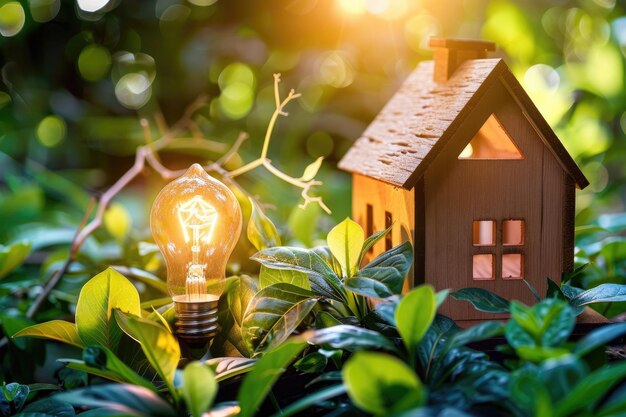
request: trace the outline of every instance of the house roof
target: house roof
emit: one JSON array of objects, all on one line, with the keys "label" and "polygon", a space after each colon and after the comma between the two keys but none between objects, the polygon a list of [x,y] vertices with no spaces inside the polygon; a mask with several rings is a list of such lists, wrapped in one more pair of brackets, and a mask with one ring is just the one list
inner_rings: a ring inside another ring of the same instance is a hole
[{"label": "house roof", "polygon": [[433,61],[421,62],[365,131],[344,156],[338,165],[341,169],[377,179],[399,187],[411,189],[424,174],[429,164],[433,161],[467,116],[469,112],[491,84],[500,78],[506,83],[511,93],[525,112],[546,145],[553,153],[563,168],[573,179],[580,189],[590,184],[505,63],[500,59],[477,59],[464,62],[446,83],[433,82]]}]

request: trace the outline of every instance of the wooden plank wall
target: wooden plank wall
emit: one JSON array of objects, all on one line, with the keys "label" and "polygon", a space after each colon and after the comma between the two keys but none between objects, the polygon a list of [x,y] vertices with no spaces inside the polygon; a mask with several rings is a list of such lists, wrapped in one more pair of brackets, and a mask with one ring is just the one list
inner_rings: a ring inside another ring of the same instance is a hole
[{"label": "wooden plank wall", "polygon": [[[393,224],[391,235],[391,245],[396,246],[407,240],[413,243],[414,235],[414,210],[414,190],[410,191],[397,187],[357,174],[353,174],[352,211],[353,220],[360,224],[367,233],[367,204],[371,205],[373,210],[373,232],[385,230],[385,212],[391,213]],[[374,247],[372,251],[366,258],[367,263],[385,250],[385,239],[381,239]],[[411,270],[404,287],[405,290],[413,287],[413,271]]]}]

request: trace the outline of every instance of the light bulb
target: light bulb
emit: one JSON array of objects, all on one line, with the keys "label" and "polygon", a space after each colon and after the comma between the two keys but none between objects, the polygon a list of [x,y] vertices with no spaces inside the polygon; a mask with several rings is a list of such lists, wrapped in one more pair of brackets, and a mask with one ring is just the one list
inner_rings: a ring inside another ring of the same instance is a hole
[{"label": "light bulb", "polygon": [[242,223],[241,208],[235,196],[224,184],[213,178],[198,164],[193,164],[183,175],[165,186],[158,195],[153,204],[150,217],[150,225],[154,239],[165,259],[167,271],[167,288],[174,301],[177,316],[176,331],[178,336],[188,342],[203,343],[210,340],[217,332],[217,304],[220,296],[224,289],[226,264],[240,235]]}]

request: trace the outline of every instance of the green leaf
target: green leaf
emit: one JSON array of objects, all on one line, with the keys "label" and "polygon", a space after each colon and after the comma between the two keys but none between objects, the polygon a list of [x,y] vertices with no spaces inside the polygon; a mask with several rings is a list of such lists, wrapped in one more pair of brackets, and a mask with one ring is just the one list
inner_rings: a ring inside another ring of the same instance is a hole
[{"label": "green leaf", "polygon": [[320,168],[323,161],[323,156],[320,156],[313,162],[306,167],[302,176],[300,180],[304,182],[307,182],[313,179],[317,174]]},{"label": "green leaf", "polygon": [[289,284],[279,283],[265,288],[260,291],[252,298],[244,316],[242,327],[243,338],[250,350],[258,351],[271,349],[286,340],[310,312],[317,302],[319,296],[312,292]]},{"label": "green leaf", "polygon": [[15,415],[15,417],[72,417],[76,416],[74,409],[69,403],[63,402],[49,398],[45,398],[31,403],[24,408],[21,413]]},{"label": "green leaf", "polygon": [[464,288],[450,294],[454,299],[462,301],[468,301],[479,311],[490,313],[509,313],[509,301],[489,291],[479,288]]},{"label": "green leaf", "polygon": [[372,267],[370,268],[365,268],[357,272],[355,276],[347,279],[345,285],[347,289],[358,294],[370,297],[379,298],[387,298],[392,296],[401,294],[405,276],[400,274],[397,269],[390,267]]},{"label": "green leaf", "polygon": [[172,395],[176,394],[173,383],[176,370],[181,355],[179,344],[173,335],[161,325],[149,320],[126,314],[119,310],[115,310],[115,318],[123,331],[140,344],[145,355],[150,363],[169,388]]},{"label": "green leaf", "polygon": [[111,351],[104,347],[96,346],[89,346],[83,350],[83,360],[86,367],[102,370],[106,370],[116,375],[114,380],[142,386],[156,392],[158,391],[153,384],[140,376],[123,362]]},{"label": "green leaf", "polygon": [[393,229],[393,224],[383,231],[377,232],[370,236],[364,241],[359,258],[357,265],[361,265],[363,260],[369,251],[374,245],[388,234]]},{"label": "green leaf", "polygon": [[16,242],[7,246],[0,245],[0,279],[3,278],[16,268],[23,264],[30,253],[31,245],[26,241],[19,241],[21,242]]},{"label": "green leaf", "polygon": [[281,240],[278,232],[275,226],[253,199],[249,197],[249,199],[251,206],[251,213],[247,228],[247,236],[249,240],[257,250],[262,250],[270,247],[281,246]]},{"label": "green leaf", "polygon": [[365,268],[384,267],[390,267],[396,269],[401,277],[405,277],[407,274],[413,263],[413,249],[410,242],[405,242],[383,253],[370,262]]},{"label": "green leaf", "polygon": [[210,367],[200,362],[192,362],[185,367],[182,373],[182,386],[181,388],[182,396],[192,417],[201,417],[209,408],[213,402],[217,393],[218,387],[215,376]]},{"label": "green leaf", "polygon": [[323,371],[326,367],[328,363],[328,357],[318,351],[316,351],[308,354],[294,363],[294,366],[298,371],[306,373],[318,373]]},{"label": "green leaf", "polygon": [[346,363],[342,372],[344,381],[349,397],[357,407],[376,416],[385,416],[419,407],[425,403],[426,392],[415,372],[397,358],[381,353],[361,351],[356,353]]},{"label": "green leaf", "polygon": [[277,247],[266,249],[255,254],[252,259],[271,269],[282,269],[299,271],[307,274],[313,291],[325,297],[341,302],[346,302],[347,296],[341,281],[328,264],[317,254],[310,250],[292,247]]},{"label": "green leaf", "polygon": [[554,347],[534,346],[521,346],[516,349],[516,352],[520,358],[526,361],[537,363],[539,363],[549,359],[555,359],[562,358],[570,354],[569,349],[563,348]]},{"label": "green leaf", "polygon": [[309,290],[311,289],[308,277],[306,273],[299,271],[283,269],[272,269],[262,265],[259,274],[259,282],[260,290],[274,284],[281,283],[286,283]]},{"label": "green leaf", "polygon": [[239,417],[250,417],[254,415],[274,383],[287,367],[304,348],[307,342],[301,338],[291,338],[286,341],[275,349],[266,353],[256,364],[252,371],[246,375],[240,387],[238,394],[238,399],[241,410]]},{"label": "green leaf", "polygon": [[15,409],[19,411],[23,407],[30,392],[30,389],[28,385],[24,385],[17,383],[12,383],[6,384],[3,381],[1,388],[7,401],[13,402]]},{"label": "green leaf", "polygon": [[320,329],[334,326],[343,324],[331,314],[325,311],[321,311],[316,314],[316,319],[315,328]]},{"label": "green leaf", "polygon": [[175,417],[179,414],[166,402],[153,392],[145,388],[138,386],[126,384],[105,384],[73,390],[57,394],[53,396],[54,399],[72,404],[76,407],[100,408],[115,411],[120,415],[163,417]]},{"label": "green leaf", "polygon": [[453,348],[464,346],[470,343],[498,336],[503,333],[504,325],[499,322],[486,321],[454,333],[448,340],[444,349],[444,353]]},{"label": "green leaf", "polygon": [[32,337],[56,340],[65,343],[81,348],[85,347],[78,334],[75,323],[73,323],[61,320],[54,320],[38,324],[26,328],[18,332],[12,336],[13,338],[24,337]]},{"label": "green leaf", "polygon": [[408,293],[400,300],[395,312],[395,320],[397,329],[406,347],[412,364],[416,354],[416,350],[419,343],[428,330],[436,314],[436,299],[434,291],[432,287],[428,285],[421,285]]},{"label": "green leaf", "polygon": [[626,285],[607,283],[609,284],[602,284],[598,286],[582,292],[570,299],[571,306],[579,307],[594,303],[607,302],[617,302],[626,301]]},{"label": "green leaf", "polygon": [[386,337],[378,332],[351,325],[336,325],[336,326],[315,330],[308,342],[317,345],[328,345],[333,348],[347,350],[347,351],[384,349],[393,352],[397,352],[396,346]]},{"label": "green leaf", "polygon": [[109,268],[88,281],[81,290],[76,308],[76,326],[78,334],[85,345],[100,345],[116,351],[121,336],[121,332],[116,322],[112,317],[113,309],[119,309],[124,312],[138,316],[140,315],[140,302],[138,292],[130,281],[113,269]]},{"label": "green leaf", "polygon": [[347,217],[344,221],[337,225],[328,233],[327,242],[331,252],[341,265],[344,277],[351,277],[358,269],[358,262],[365,238],[363,230],[360,225]]},{"label": "green leaf", "polygon": [[342,384],[328,387],[321,389],[316,392],[309,394],[290,404],[272,416],[273,417],[288,417],[296,414],[303,410],[316,405],[326,402],[330,399],[338,396],[344,394],[346,390],[345,386]]},{"label": "green leaf", "polygon": [[211,344],[211,353],[213,357],[232,357],[237,356],[250,357],[254,352],[248,348],[243,339],[242,327],[245,311],[251,300],[257,292],[258,281],[247,276],[243,275],[227,281],[226,288],[219,300],[218,309],[218,321],[221,328]]},{"label": "green leaf", "polygon": [[597,349],[606,345],[613,340],[626,334],[626,323],[618,323],[614,324],[606,325],[594,330],[578,341],[573,349],[573,353],[583,356]]},{"label": "green leaf", "polygon": [[557,417],[564,417],[574,415],[576,411],[583,410],[593,410],[598,401],[602,399],[611,389],[614,385],[626,378],[626,362],[621,362],[607,365],[591,373],[582,380],[574,387],[570,391],[556,406],[554,416]]},{"label": "green leaf", "polygon": [[505,327],[505,335],[509,344],[516,349],[522,346],[556,347],[567,340],[575,324],[575,316],[573,311],[565,301],[553,298],[547,298],[531,307],[527,307],[515,301],[511,303],[511,318]]},{"label": "green leaf", "polygon": [[221,357],[217,358],[213,358],[206,361],[207,365],[211,366],[215,371],[216,376],[215,377],[216,381],[219,382],[227,379],[250,371],[256,363],[258,359],[253,359],[238,357]]}]

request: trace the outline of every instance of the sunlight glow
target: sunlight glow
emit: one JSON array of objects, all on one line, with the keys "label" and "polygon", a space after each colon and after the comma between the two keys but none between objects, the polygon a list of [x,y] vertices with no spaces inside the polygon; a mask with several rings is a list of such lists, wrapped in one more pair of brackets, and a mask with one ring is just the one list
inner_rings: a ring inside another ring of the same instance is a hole
[{"label": "sunlight glow", "polygon": [[101,9],[106,6],[109,2],[109,0],[77,0],[78,7],[82,10],[86,12],[95,12]]}]

